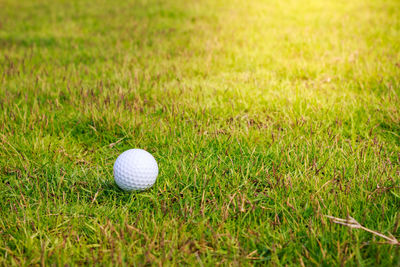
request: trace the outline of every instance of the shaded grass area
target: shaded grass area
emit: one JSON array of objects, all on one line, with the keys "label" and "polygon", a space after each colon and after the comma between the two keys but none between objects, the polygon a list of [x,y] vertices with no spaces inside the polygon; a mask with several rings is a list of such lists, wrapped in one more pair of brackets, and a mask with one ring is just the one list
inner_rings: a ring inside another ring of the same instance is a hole
[{"label": "shaded grass area", "polygon": [[[0,202],[0,263],[5,264],[133,264],[250,265],[254,264],[307,265],[399,265],[399,249],[368,233],[331,224],[323,215],[342,217],[350,215],[366,227],[399,238],[400,174],[400,105],[399,7],[396,1],[250,1],[199,1],[121,1],[117,4],[106,1],[15,2],[1,0],[0,5],[0,119]],[[119,153],[134,146],[152,152],[159,164],[160,174],[154,188],[140,193],[123,193],[113,183],[112,166]]]}]

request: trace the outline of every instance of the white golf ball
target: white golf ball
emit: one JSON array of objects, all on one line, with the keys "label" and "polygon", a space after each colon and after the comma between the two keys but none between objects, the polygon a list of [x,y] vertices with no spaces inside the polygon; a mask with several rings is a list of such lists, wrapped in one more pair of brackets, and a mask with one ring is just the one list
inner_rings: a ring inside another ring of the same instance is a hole
[{"label": "white golf ball", "polygon": [[140,149],[131,149],[122,153],[117,159],[114,164],[113,170],[114,174],[114,178],[117,185],[122,189],[126,191],[144,190],[152,186],[155,182],[158,175],[158,166],[156,161],[152,155],[148,152],[144,150]]}]

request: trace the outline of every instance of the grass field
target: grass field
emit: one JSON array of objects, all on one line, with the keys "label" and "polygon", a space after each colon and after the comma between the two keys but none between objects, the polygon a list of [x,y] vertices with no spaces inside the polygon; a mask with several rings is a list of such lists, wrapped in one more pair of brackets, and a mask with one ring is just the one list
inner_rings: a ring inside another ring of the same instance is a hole
[{"label": "grass field", "polygon": [[[343,218],[351,216],[364,226],[390,237],[400,238],[400,5],[398,0],[279,0],[229,1],[221,0],[53,1],[49,0],[27,1],[0,0],[0,265],[146,265],[289,265],[400,266],[400,246],[387,244],[385,239],[362,230],[333,223],[325,215]],[[123,151],[135,147],[146,149],[154,155],[159,165],[160,173],[154,188],[140,193],[126,193],[118,189],[113,180],[112,169],[116,157]]]}]

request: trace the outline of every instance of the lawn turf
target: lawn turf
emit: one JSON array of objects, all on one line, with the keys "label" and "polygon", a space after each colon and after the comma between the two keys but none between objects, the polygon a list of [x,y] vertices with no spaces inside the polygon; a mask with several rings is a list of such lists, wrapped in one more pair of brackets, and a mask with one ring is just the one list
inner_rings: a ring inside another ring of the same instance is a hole
[{"label": "lawn turf", "polygon": [[[345,218],[351,215],[364,226],[390,236],[400,237],[400,6],[398,0],[331,0],[233,1],[217,0],[53,1],[49,0],[27,1],[0,0],[0,265],[76,264],[127,265],[250,265],[259,264],[282,265],[400,265],[400,246],[381,244],[386,240],[364,231],[334,224],[323,215]],[[155,187],[142,193],[124,193],[113,182],[112,169],[116,157],[125,150],[136,147],[148,150],[158,161],[160,172]]]}]

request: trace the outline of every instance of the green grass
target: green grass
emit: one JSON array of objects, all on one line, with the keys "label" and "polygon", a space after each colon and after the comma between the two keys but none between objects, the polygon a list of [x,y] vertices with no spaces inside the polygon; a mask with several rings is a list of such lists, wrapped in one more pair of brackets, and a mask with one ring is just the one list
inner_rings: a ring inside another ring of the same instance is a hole
[{"label": "green grass", "polygon": [[[400,246],[382,244],[383,239],[361,230],[334,224],[323,215],[345,218],[351,216],[368,228],[400,239],[400,8],[398,0],[296,1],[292,0],[216,1],[212,0],[62,1],[22,1],[0,0],[0,265],[80,264],[125,265],[161,264],[172,265],[316,265],[351,266],[400,265]],[[124,193],[113,182],[112,169],[116,157],[123,151],[135,147],[146,149],[154,155],[159,164],[160,174],[153,188],[141,193]]]}]

